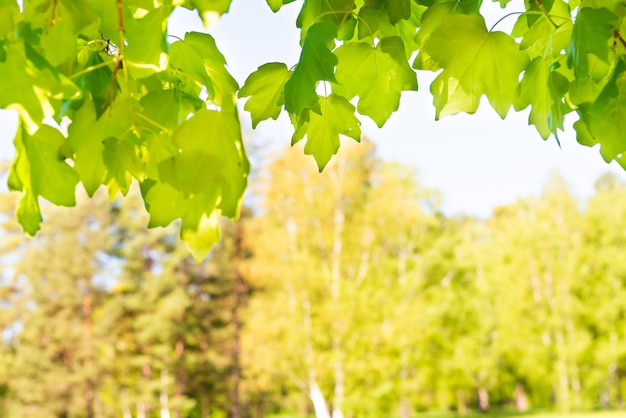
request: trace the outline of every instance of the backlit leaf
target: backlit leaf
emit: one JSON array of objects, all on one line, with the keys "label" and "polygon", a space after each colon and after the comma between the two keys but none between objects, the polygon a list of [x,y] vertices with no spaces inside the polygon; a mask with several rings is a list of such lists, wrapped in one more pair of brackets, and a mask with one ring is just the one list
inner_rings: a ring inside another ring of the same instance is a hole
[{"label": "backlit leaf", "polygon": [[251,113],[253,128],[257,126],[260,121],[270,118],[277,119],[282,109],[284,101],[284,86],[291,74],[284,63],[268,63],[260,67],[247,78],[245,83],[238,93],[239,97],[249,97],[243,108]]},{"label": "backlit leaf", "polygon": [[74,154],[74,168],[79,174],[82,183],[89,196],[93,196],[96,190],[103,184],[106,173],[106,167],[103,161],[104,139],[99,135],[95,134],[98,130],[95,107],[92,102],[86,102],[75,114],[75,121],[69,126],[69,142]]},{"label": "backlit leaf", "polygon": [[599,99],[592,105],[586,105],[579,108],[582,118],[575,126],[577,133],[577,140],[586,145],[600,144],[600,152],[603,158],[608,162],[621,156],[626,150],[626,141],[624,141],[624,132],[626,132],[626,72],[622,72],[626,65],[622,64],[613,80],[604,88]]},{"label": "backlit leaf", "polygon": [[[406,90],[418,90],[417,82],[415,74],[408,64],[405,53],[404,46],[400,37],[395,36],[382,39],[374,49],[367,43],[352,43],[339,47],[335,53],[339,61],[336,75],[337,83],[333,85],[333,91],[348,99],[359,96],[359,101],[357,107],[359,113],[369,116],[376,122],[378,126],[382,126],[394,111],[398,109],[401,91]],[[362,80],[370,80],[364,84]]]},{"label": "backlit leaf", "polygon": [[39,94],[34,88],[37,83],[36,76],[36,72],[32,65],[26,60],[24,49],[20,44],[14,44],[6,50],[6,58],[4,62],[0,62],[0,108],[14,109],[18,112],[21,118],[26,124],[26,128],[30,133],[34,133],[44,117],[43,105],[48,101]]},{"label": "backlit leaf", "polygon": [[124,50],[126,62],[133,77],[139,78],[143,78],[166,69],[168,65],[168,46],[166,36],[166,24],[167,12],[164,7],[157,7],[151,10],[141,9],[143,13],[137,13],[134,15],[127,14],[125,21],[125,32],[127,43]]},{"label": "backlit leaf", "polygon": [[483,18],[479,16],[452,15],[444,18],[440,27],[430,35],[423,46],[431,58],[444,70],[431,85],[437,118],[461,112],[474,113],[477,109],[481,95],[486,95],[489,101],[500,117],[504,118],[513,102],[518,82],[519,75],[524,69],[528,61],[527,53],[520,51],[518,46],[510,36],[501,32],[488,32]]},{"label": "backlit leaf", "polygon": [[411,6],[412,0],[385,0],[389,13],[389,18],[391,23],[395,25],[402,20],[409,19],[411,15]]},{"label": "backlit leaf", "polygon": [[75,202],[75,187],[79,181],[79,177],[75,170],[66,163],[61,155],[61,149],[65,144],[65,139],[59,131],[47,125],[43,125],[31,136],[26,130],[21,129],[15,139],[16,155],[11,171],[10,188],[23,192],[18,209],[18,219],[26,232],[32,235],[38,231],[41,218],[37,197],[41,196],[55,204],[65,206],[73,206]]},{"label": "backlit leaf", "polygon": [[597,8],[583,7],[578,12],[574,26],[567,56],[568,60],[568,65],[573,68],[576,76],[585,76],[588,72],[589,65],[588,56],[590,54],[594,55],[605,62],[608,62],[609,45],[609,41],[612,37],[613,31],[611,27],[611,23],[617,20],[617,16],[607,9],[603,8]]},{"label": "backlit leaf", "polygon": [[241,140],[239,123],[234,113],[202,109],[182,124],[174,134],[173,141],[180,152],[170,161],[163,162],[161,173],[165,176],[161,179],[171,184],[177,189],[189,196],[199,194],[211,189],[218,187],[220,195],[219,209],[227,216],[235,217],[238,213],[240,201],[247,183],[248,162],[245,156]]},{"label": "backlit leaf", "polygon": [[339,135],[346,135],[360,142],[360,123],[354,114],[354,107],[344,98],[334,94],[327,97],[319,97],[321,114],[310,112],[308,120],[298,127],[292,138],[292,145],[300,141],[306,136],[307,140],[304,151],[308,155],[312,155],[316,160],[319,170],[322,171],[333,155],[337,153],[340,144]]},{"label": "backlit leaf", "polygon": [[208,95],[212,102],[224,109],[233,109],[235,105],[235,93],[239,86],[235,80],[225,68],[226,60],[217,47],[214,38],[210,35],[197,32],[189,32],[185,36],[184,40],[175,42],[170,46],[170,61],[172,65],[206,87]]},{"label": "backlit leaf", "polygon": [[0,0],[0,38],[6,37],[8,38],[12,37],[16,30],[17,26],[17,20],[20,10],[18,4],[16,0]]},{"label": "backlit leaf", "polygon": [[334,67],[337,63],[337,57],[327,48],[336,36],[336,28],[328,22],[320,22],[312,26],[307,33],[303,46],[299,62],[285,86],[285,109],[292,114],[298,115],[306,108],[318,109],[318,100],[316,92],[316,86],[319,80],[335,81]]},{"label": "backlit leaf", "polygon": [[[551,71],[551,61],[537,56],[529,65],[519,86],[518,95],[515,100],[515,110],[521,110],[530,105],[529,123],[534,125],[545,140],[551,133],[556,134],[558,129],[563,129],[563,119],[568,107],[561,101],[564,93],[563,87],[567,88],[568,80],[558,73]],[[559,83],[561,79],[565,81]]]},{"label": "backlit leaf", "polygon": [[273,12],[277,12],[283,5],[291,3],[296,0],[266,0],[268,5],[269,5]]},{"label": "backlit leaf", "polygon": [[[303,47],[311,27],[320,22],[327,22],[334,26],[335,30],[335,34],[340,33],[347,28],[351,28],[353,32],[356,23],[355,19],[352,15],[354,4],[354,0],[305,0],[296,22],[297,27],[301,28],[301,40]],[[350,39],[352,35],[344,32],[340,39]]]}]

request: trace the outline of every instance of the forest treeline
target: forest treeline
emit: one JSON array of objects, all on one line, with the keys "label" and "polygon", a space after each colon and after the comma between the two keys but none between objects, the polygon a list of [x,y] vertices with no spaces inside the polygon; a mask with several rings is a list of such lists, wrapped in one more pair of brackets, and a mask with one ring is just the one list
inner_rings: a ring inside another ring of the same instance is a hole
[{"label": "forest treeline", "polygon": [[545,407],[568,411],[598,408],[622,409],[626,384],[626,186],[607,174],[597,180],[595,195],[585,202],[576,201],[558,176],[548,181],[542,195],[497,208],[488,219],[444,216],[439,209],[439,194],[420,185],[412,169],[377,159],[372,143],[348,148],[320,174],[303,152],[288,150],[272,159],[252,181],[252,197],[239,222],[225,225],[221,243],[201,265],[193,262],[173,227],[148,230],[141,200],[132,193],[113,202],[103,192],[90,199],[81,196],[75,209],[45,205],[43,229],[34,239],[26,239],[15,221],[16,195],[3,193],[0,202],[0,416],[8,418],[138,418],[314,416],[318,418],[411,417],[418,411],[446,408],[464,413],[504,406],[520,409]]}]

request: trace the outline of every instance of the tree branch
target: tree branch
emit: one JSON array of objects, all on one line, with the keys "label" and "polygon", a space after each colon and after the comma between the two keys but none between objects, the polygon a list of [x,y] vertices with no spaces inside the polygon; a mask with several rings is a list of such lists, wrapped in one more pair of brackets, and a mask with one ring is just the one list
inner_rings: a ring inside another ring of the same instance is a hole
[{"label": "tree branch", "polygon": [[613,37],[621,43],[624,48],[626,48],[626,41],[616,29],[613,29]]}]

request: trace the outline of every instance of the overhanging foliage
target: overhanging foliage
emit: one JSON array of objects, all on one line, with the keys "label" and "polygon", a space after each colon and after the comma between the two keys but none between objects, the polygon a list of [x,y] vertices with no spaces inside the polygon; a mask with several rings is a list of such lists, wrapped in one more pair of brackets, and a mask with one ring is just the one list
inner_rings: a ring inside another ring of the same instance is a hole
[{"label": "overhanging foliage", "polygon": [[[75,186],[80,182],[90,195],[103,184],[111,195],[126,193],[133,179],[139,182],[152,226],[165,225],[176,219],[182,219],[181,235],[199,260],[219,238],[218,216],[237,217],[249,170],[237,114],[236,97],[248,98],[245,106],[255,125],[286,110],[294,126],[293,143],[306,139],[305,153],[313,155],[321,171],[338,149],[340,134],[360,140],[360,117],[368,117],[381,127],[398,107],[401,92],[418,90],[416,69],[440,72],[431,85],[437,117],[476,111],[483,94],[503,119],[513,105],[516,111],[530,107],[529,121],[545,139],[563,129],[566,114],[574,112],[579,116],[574,125],[580,144],[599,145],[603,159],[625,165],[626,100],[625,21],[626,7],[622,0],[553,0],[499,1],[517,21],[511,33],[500,32],[497,24],[489,29],[480,13],[481,0],[440,1],[426,0],[303,0],[296,24],[301,30],[301,55],[298,63],[267,63],[251,74],[241,88],[225,68],[226,62],[211,35],[193,32],[171,43],[167,33],[167,20],[176,7],[194,8],[205,22],[228,11],[231,0],[25,0],[22,9],[16,0],[0,0],[0,107],[18,111],[21,123],[14,141],[17,152],[8,183],[12,190],[22,192],[17,217],[27,233],[35,234],[40,225],[39,195],[59,205],[73,205]],[[44,123],[70,121],[67,137]],[[267,0],[275,13],[291,0]]]}]

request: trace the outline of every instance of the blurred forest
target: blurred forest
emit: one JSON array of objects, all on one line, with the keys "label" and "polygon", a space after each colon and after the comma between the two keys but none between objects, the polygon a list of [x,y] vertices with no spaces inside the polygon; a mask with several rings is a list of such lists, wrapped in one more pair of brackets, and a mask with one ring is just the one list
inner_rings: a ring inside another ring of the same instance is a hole
[{"label": "blurred forest", "polygon": [[595,409],[621,409],[626,391],[626,226],[626,187],[608,174],[597,180],[595,195],[586,202],[576,201],[558,176],[548,181],[542,195],[497,208],[489,219],[442,216],[437,192],[422,187],[411,169],[379,160],[368,142],[344,149],[321,175],[301,150],[288,150],[269,161],[252,182],[250,204],[237,224],[224,224],[222,242],[200,266],[190,258],[174,227],[148,230],[145,209],[133,193],[112,203],[102,189],[92,200],[81,195],[76,209],[45,205],[43,229],[34,239],[25,238],[15,220],[16,194],[0,194],[0,417],[49,418],[308,417],[327,418],[408,417],[425,410],[487,411],[504,406],[523,411],[533,408],[553,408],[564,412]]}]

